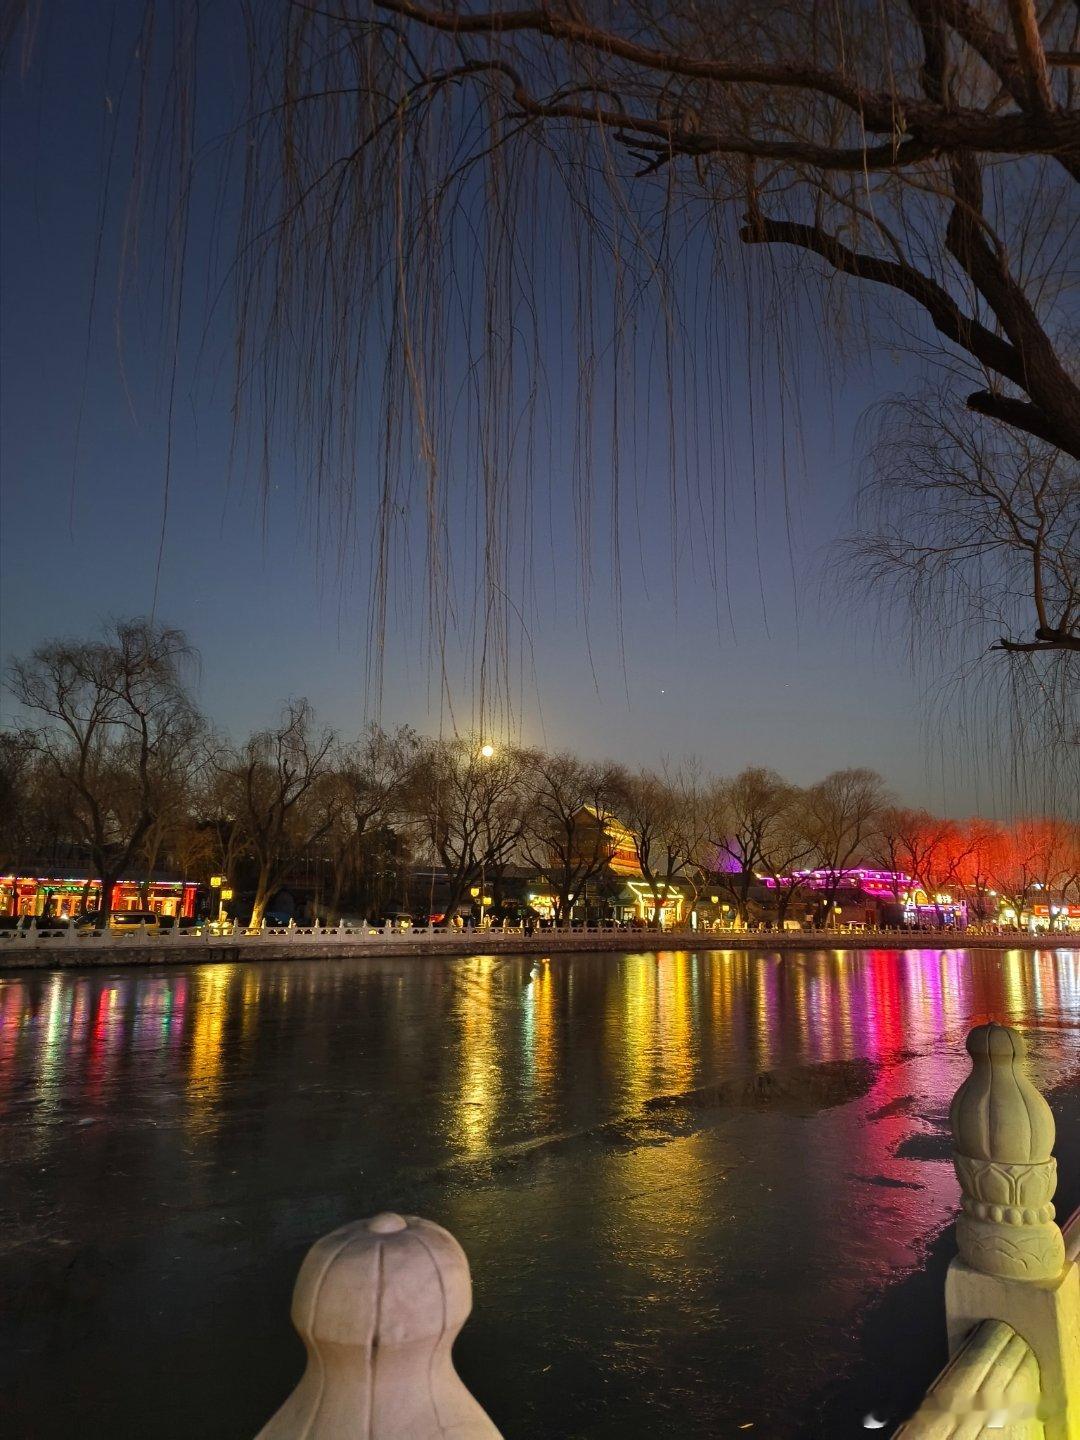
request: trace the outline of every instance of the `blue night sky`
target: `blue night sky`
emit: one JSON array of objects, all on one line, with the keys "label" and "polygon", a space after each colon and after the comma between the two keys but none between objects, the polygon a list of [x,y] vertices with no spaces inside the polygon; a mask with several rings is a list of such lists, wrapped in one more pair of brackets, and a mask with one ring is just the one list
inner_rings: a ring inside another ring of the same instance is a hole
[{"label": "blue night sky", "polygon": [[[535,517],[531,673],[518,693],[516,727],[523,739],[646,765],[693,755],[716,773],[764,762],[805,783],[841,765],[871,765],[908,800],[964,811],[993,804],[947,741],[935,736],[900,644],[879,634],[873,612],[861,617],[821,577],[827,547],[848,523],[859,465],[854,428],[872,400],[911,382],[911,368],[885,354],[829,380],[810,336],[798,355],[802,461],[789,465],[787,522],[778,444],[751,447],[744,381],[731,376],[721,420],[725,503],[721,589],[712,584],[688,505],[676,525],[677,596],[672,585],[672,506],[662,460],[644,443],[621,508],[623,656],[601,513],[588,602],[582,600],[571,496],[559,438],[571,422],[557,413],[547,445],[554,462]],[[2,114],[2,649],[6,658],[56,634],[88,634],[104,616],[149,613],[154,602],[166,474],[168,376],[149,284],[136,287],[121,316],[122,360],[114,324],[118,220],[107,222],[95,317],[87,328],[102,179],[107,6],[75,6],[61,34],[48,36],[30,77],[7,76]],[[155,614],[186,631],[202,655],[200,702],[220,726],[236,734],[268,722],[288,695],[307,694],[324,720],[349,732],[375,714],[429,731],[450,725],[422,634],[424,580],[400,576],[387,637],[381,704],[368,679],[368,551],[359,537],[342,579],[332,517],[314,520],[303,481],[281,454],[269,496],[230,459],[229,340],[223,323],[201,327],[209,307],[204,267],[192,263],[186,284],[190,327],[176,392],[169,497]],[[464,645],[450,644],[449,686],[458,724],[468,725],[473,697]],[[209,206],[199,199],[192,220],[196,254],[209,229]],[[814,317],[806,307],[794,328],[811,331]],[[547,305],[573,303],[548,287]],[[567,371],[563,400],[577,380]]]}]

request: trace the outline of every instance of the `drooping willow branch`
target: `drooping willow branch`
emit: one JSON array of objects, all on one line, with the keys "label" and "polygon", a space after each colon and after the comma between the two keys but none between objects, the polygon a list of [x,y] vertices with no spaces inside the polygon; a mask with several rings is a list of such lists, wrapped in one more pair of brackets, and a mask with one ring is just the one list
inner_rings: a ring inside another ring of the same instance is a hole
[{"label": "drooping willow branch", "polygon": [[[726,177],[728,204],[743,190],[745,222],[738,233],[746,245],[788,247],[814,255],[835,273],[898,293],[918,305],[947,344],[973,362],[980,381],[965,397],[970,410],[1080,461],[1080,405],[1075,336],[1056,297],[1068,283],[1070,242],[1075,241],[1076,192],[1066,193],[1080,175],[1080,119],[1070,74],[1078,65],[1077,32],[1060,0],[1039,15],[1032,0],[1009,0],[1005,29],[999,12],[968,0],[908,0],[889,8],[888,25],[866,15],[866,30],[858,33],[858,3],[832,21],[760,2],[744,10],[657,5],[638,0],[598,18],[587,3],[475,9],[454,0],[439,8],[409,0],[370,0],[356,15],[387,16],[403,38],[435,37],[418,62],[431,84],[481,83],[504,92],[509,115],[538,127],[551,145],[564,132],[596,132],[640,162],[639,180],[688,161],[708,202],[713,174]],[[1002,649],[1075,650],[1075,621],[1056,625],[1039,613],[1032,639],[1002,638]],[[1002,166],[1014,166],[1033,209],[1013,213],[1000,179]],[[1030,258],[1061,219],[1067,224],[1048,273],[1038,274]],[[1062,183],[1044,196],[1030,167],[1041,157],[1056,168]]]},{"label": "drooping willow branch", "polygon": [[[592,543],[592,476],[611,469],[613,553],[618,550],[619,458],[634,442],[636,388],[662,353],[662,387],[683,387],[683,411],[669,393],[665,416],[673,512],[688,450],[699,445],[698,494],[720,486],[711,454],[730,441],[694,435],[692,384],[709,368],[722,388],[730,371],[698,347],[699,292],[774,296],[738,333],[748,355],[782,327],[787,294],[809,274],[821,288],[820,327],[834,355],[863,296],[890,349],[916,349],[929,367],[952,376],[956,400],[1014,440],[1048,446],[1067,464],[1080,459],[1080,391],[1074,304],[1080,162],[1077,23],[1065,0],[840,0],[826,7],[803,0],[552,0],[534,5],[475,0],[241,0],[251,58],[251,93],[240,125],[244,192],[237,259],[237,411],[259,416],[264,434],[293,431],[312,490],[353,519],[368,499],[377,575],[372,613],[385,623],[389,557],[415,513],[427,526],[427,560],[440,624],[451,614],[450,583],[475,563],[483,599],[454,598],[504,637],[529,604],[508,574],[523,572],[538,432],[548,431],[573,493],[564,510],[583,557]],[[1000,632],[1011,645],[1070,652],[1075,626],[1044,617],[1022,566],[1008,580],[1022,586],[1028,624]],[[507,536],[524,513],[514,561]],[[598,446],[597,415],[611,425]]]},{"label": "drooping willow branch", "polygon": [[[923,90],[872,87],[853,78],[854,66],[831,68],[775,57],[717,59],[694,50],[659,47],[591,21],[581,5],[473,11],[458,3],[439,10],[407,0],[372,0],[372,13],[389,13],[411,28],[442,34],[460,48],[479,40],[489,52],[429,73],[452,82],[468,75],[502,79],[520,115],[544,124],[568,124],[602,129],[644,162],[641,175],[684,157],[699,163],[711,157],[773,166],[791,175],[812,196],[826,174],[888,172],[899,180],[928,167],[942,176],[953,200],[939,244],[989,311],[989,323],[966,311],[944,276],[936,277],[914,259],[887,258],[858,250],[822,221],[767,214],[755,180],[748,186],[752,212],[740,235],[747,243],[792,245],[815,254],[840,273],[893,288],[921,304],[939,332],[991,374],[1027,393],[1025,399],[986,386],[971,392],[972,407],[1080,456],[1080,389],[1009,266],[1007,252],[983,206],[981,171],[988,157],[1052,157],[1072,179],[1080,175],[1080,111],[1054,97],[1049,68],[1072,64],[1072,51],[1045,52],[1029,0],[1011,0],[1012,38],[997,29],[980,9],[961,0],[910,0],[910,12],[925,53],[917,78]],[[523,70],[537,56],[524,48],[512,64],[505,43],[523,36],[555,44],[565,66],[588,61],[593,95],[569,99],[564,86],[542,97]],[[1016,108],[1005,110],[992,92],[980,108],[959,99],[956,47],[966,48],[999,82]],[[848,123],[785,113],[782,104],[745,100],[748,86],[752,97],[802,94],[837,105]],[[684,114],[666,114],[650,74],[682,78],[700,85]],[[856,127],[856,143],[822,143],[814,133],[823,124]],[[662,27],[656,7],[630,6],[630,12]],[[707,121],[712,115],[744,118],[742,124],[721,129]],[[717,7],[717,40],[729,17]],[[624,91],[639,97],[635,106],[620,99]],[[800,125],[805,134],[777,133]]]}]

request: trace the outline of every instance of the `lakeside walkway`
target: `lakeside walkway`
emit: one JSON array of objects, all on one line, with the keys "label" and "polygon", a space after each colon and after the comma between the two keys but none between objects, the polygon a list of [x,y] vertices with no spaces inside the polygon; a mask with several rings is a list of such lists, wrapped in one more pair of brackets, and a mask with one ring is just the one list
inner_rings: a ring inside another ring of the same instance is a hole
[{"label": "lakeside walkway", "polygon": [[195,931],[139,936],[67,932],[0,932],[0,970],[99,967],[243,962],[257,960],[410,957],[601,952],[643,952],[683,950],[746,951],[909,949],[1018,949],[1023,950],[1080,949],[1080,935],[1033,936],[1027,933],[971,934],[964,932],[755,932],[651,931],[598,928],[536,932],[530,936],[515,930],[363,930],[340,927],[297,927],[223,936]]}]

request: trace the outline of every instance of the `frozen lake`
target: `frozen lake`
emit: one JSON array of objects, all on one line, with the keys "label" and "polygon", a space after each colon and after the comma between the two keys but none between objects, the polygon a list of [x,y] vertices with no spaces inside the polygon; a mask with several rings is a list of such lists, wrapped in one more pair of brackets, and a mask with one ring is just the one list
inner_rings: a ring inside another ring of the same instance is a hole
[{"label": "frozen lake", "polygon": [[962,1044],[969,1025],[994,1017],[1026,1030],[1034,1080],[1050,1096],[1059,1124],[1060,1214],[1080,1201],[1080,951],[930,950],[650,953],[348,960],[4,974],[0,979],[3,1265],[0,1431],[14,1437],[251,1437],[297,1380],[303,1354],[287,1320],[291,1287],[307,1245],[336,1225],[386,1208],[421,1214],[449,1226],[471,1257],[476,1307],[457,1350],[460,1372],[509,1440],[662,1440],[666,1437],[839,1437],[862,1434],[865,1413],[895,1419],[943,1358],[942,1277],[958,1195],[948,1158],[947,1105],[968,1067]]}]

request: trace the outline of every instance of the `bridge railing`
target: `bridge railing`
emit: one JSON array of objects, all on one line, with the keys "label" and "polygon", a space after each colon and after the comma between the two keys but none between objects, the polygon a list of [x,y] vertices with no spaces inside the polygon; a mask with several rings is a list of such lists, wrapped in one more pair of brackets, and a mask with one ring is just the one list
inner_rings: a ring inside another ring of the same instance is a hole
[{"label": "bridge railing", "polygon": [[1053,1199],[1057,1183],[1054,1120],[1050,1107],[1025,1074],[1023,1037],[1011,1027],[989,1024],[974,1028],[966,1040],[973,1071],[954,1097],[950,1117],[962,1207],[956,1226],[959,1255],[949,1264],[945,1302],[951,1362],[931,1386],[920,1409],[897,1434],[905,1440],[970,1440],[983,1435],[1003,1440],[1080,1440],[1080,1209],[1063,1228],[1056,1223]]},{"label": "bridge railing", "polygon": [[[1080,1210],[1063,1230],[1054,1222],[1054,1121],[1050,1108],[1024,1072],[1025,1043],[1017,1030],[990,1023],[973,1029],[966,1040],[973,1071],[954,1097],[950,1116],[963,1209],[957,1224],[958,1255],[949,1268],[945,1298],[951,1359],[915,1415],[896,1432],[896,1440],[1080,1440]],[[450,1348],[472,1305],[466,1254],[448,1232],[422,1218],[383,1214],[336,1230],[315,1244],[300,1268],[291,1315],[309,1356],[300,1383],[256,1440],[499,1440],[499,1432],[454,1371]]]}]

